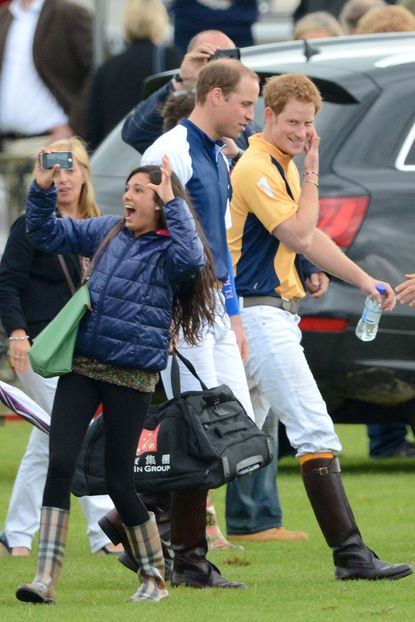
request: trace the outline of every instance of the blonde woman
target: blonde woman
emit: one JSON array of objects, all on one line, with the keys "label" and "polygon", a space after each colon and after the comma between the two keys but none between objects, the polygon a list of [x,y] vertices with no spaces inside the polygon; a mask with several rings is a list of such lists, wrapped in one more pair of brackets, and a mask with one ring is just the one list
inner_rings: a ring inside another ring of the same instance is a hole
[{"label": "blonde woman", "polygon": [[[9,340],[9,352],[10,362],[24,388],[45,411],[51,413],[58,378],[43,379],[31,369],[28,356],[32,340],[56,314],[71,296],[71,290],[59,259],[54,255],[36,249],[26,234],[25,219],[24,214],[13,223],[0,266],[0,317]],[[0,537],[0,556],[26,556],[30,554],[33,538],[39,527],[41,504],[48,463],[48,436],[34,427],[17,474],[12,493],[4,530]],[[73,169],[60,172],[56,182],[58,189],[58,212],[61,217],[69,216],[79,220],[99,216],[99,211],[96,204],[88,155],[82,142],[77,137],[52,143],[47,147],[53,151],[70,151],[73,155]],[[117,552],[119,548],[113,546],[98,525],[99,517],[114,506],[108,496],[81,497],[80,504],[88,524],[88,535],[93,553],[102,552],[106,553]],[[64,256],[65,264],[75,287],[80,280],[81,266],[78,256]]]}]

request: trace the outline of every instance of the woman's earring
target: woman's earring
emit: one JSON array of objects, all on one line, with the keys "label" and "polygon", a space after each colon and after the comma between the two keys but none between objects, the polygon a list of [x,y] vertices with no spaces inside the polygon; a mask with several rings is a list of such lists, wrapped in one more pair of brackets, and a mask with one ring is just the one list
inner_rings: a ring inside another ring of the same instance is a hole
[{"label": "woman's earring", "polygon": [[155,207],[155,211],[161,211],[161,208],[159,207]]}]

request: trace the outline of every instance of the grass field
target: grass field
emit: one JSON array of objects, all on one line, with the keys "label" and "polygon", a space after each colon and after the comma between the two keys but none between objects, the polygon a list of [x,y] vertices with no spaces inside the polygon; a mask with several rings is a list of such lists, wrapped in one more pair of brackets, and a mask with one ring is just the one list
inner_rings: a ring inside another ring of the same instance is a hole
[{"label": "grass field", "polygon": [[[173,589],[169,599],[158,604],[126,603],[125,599],[135,591],[137,579],[112,557],[92,557],[85,533],[85,523],[77,502],[73,501],[67,555],[58,588],[58,603],[56,607],[34,606],[18,602],[14,595],[17,584],[32,580],[35,568],[35,556],[28,558],[0,558],[0,622],[42,621],[75,622],[139,621],[160,622],[364,622],[368,621],[413,622],[415,618],[415,574],[398,582],[335,582],[331,554],[320,533],[304,492],[296,461],[286,457],[280,466],[279,486],[286,527],[308,531],[310,538],[308,542],[253,544],[247,545],[243,553],[215,552],[210,557],[230,579],[247,581],[249,589],[244,591]],[[415,566],[414,509],[415,460],[372,461],[367,458],[365,427],[352,425],[336,428],[345,447],[342,460],[345,484],[361,529],[368,544],[388,561],[405,561]],[[8,422],[0,428],[0,524],[3,524],[14,476],[30,430],[29,424]],[[215,501],[223,526],[224,490],[215,492]]]}]

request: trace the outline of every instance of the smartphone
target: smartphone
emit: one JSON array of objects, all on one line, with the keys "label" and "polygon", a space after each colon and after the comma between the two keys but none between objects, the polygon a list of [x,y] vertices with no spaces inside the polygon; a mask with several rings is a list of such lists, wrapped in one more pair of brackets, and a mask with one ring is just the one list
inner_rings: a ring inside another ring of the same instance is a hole
[{"label": "smartphone", "polygon": [[73,157],[72,152],[67,152],[63,151],[61,152],[42,152],[40,155],[40,160],[41,168],[45,170],[53,168],[55,164],[59,164],[61,169],[73,169]]},{"label": "smartphone", "polygon": [[215,52],[210,58],[209,61],[216,60],[222,58],[234,58],[238,60],[240,60],[241,55],[240,50],[239,48],[233,48],[231,49],[220,49]]}]

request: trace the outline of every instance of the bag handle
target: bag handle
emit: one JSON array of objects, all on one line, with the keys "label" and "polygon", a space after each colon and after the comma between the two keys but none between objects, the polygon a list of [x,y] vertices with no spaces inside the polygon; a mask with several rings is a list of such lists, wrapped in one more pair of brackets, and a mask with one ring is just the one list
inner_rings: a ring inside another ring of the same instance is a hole
[{"label": "bag handle", "polygon": [[64,256],[58,253],[57,257],[61,266],[63,272],[65,276],[71,295],[75,295],[76,289],[71,276],[67,265]]},{"label": "bag handle", "polygon": [[81,282],[81,286],[87,283],[97,263],[101,257],[104,251],[112,240],[121,230],[124,226],[124,219],[122,218],[111,228],[101,242],[93,256],[91,260],[88,268]]},{"label": "bag handle", "polygon": [[175,348],[173,348],[172,362],[171,371],[171,381],[173,396],[178,398],[181,394],[180,372],[177,358],[181,360],[181,361],[190,372],[199,382],[203,390],[207,392],[208,388],[198,375],[192,363],[186,358]]}]

